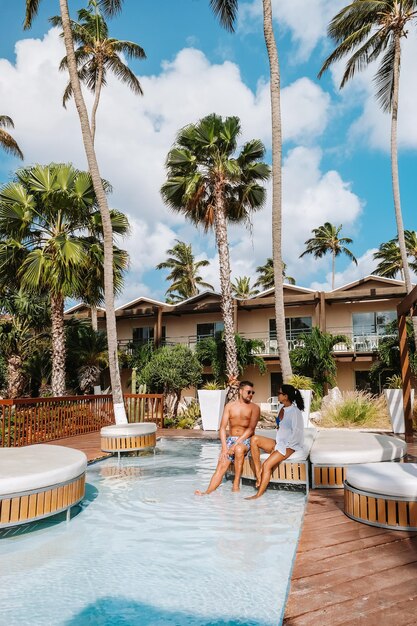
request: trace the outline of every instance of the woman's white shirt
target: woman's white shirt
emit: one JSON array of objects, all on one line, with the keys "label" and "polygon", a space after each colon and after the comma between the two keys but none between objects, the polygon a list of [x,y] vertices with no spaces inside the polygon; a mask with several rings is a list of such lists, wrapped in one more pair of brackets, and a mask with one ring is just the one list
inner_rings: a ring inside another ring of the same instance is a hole
[{"label": "woman's white shirt", "polygon": [[275,450],[280,452],[282,455],[286,455],[286,449],[289,448],[295,451],[303,449],[304,439],[304,425],[302,413],[294,403],[288,407],[279,406],[278,415],[282,408],[284,408],[284,416],[280,422],[276,437],[276,443]]}]

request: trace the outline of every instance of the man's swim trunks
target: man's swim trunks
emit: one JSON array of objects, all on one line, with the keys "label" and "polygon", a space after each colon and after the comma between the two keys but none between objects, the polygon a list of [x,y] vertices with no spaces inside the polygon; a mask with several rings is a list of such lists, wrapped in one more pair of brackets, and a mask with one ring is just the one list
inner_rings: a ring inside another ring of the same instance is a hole
[{"label": "man's swim trunks", "polygon": [[[228,449],[234,445],[238,439],[238,437],[230,436],[228,438],[227,436],[226,444]],[[250,438],[248,438],[241,442],[241,443],[245,445],[247,448],[247,452],[249,452],[250,448]],[[228,456],[228,460],[233,461],[234,459],[234,454]]]}]

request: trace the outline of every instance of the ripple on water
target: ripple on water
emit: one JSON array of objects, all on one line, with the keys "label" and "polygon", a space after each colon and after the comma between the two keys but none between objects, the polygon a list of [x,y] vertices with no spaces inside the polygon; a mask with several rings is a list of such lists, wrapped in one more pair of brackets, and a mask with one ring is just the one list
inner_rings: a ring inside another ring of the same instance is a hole
[{"label": "ripple on water", "polygon": [[[0,582],[3,589],[8,589],[7,599],[0,604],[0,624],[60,625],[109,624],[173,624],[180,626],[237,625],[276,626],[279,622],[305,501],[303,494],[269,491],[260,501],[248,502],[243,498],[254,490],[246,485],[239,494],[231,494],[231,483],[225,483],[210,497],[199,498],[193,495],[195,489],[206,485],[216,464],[219,448],[216,442],[162,440],[156,455],[122,458],[120,463],[112,458],[88,468],[89,491],[95,495],[84,502],[82,512],[73,518],[70,524],[32,525],[33,531],[0,540]],[[49,590],[51,601],[45,603],[45,590]],[[121,618],[102,617],[113,613]]]}]

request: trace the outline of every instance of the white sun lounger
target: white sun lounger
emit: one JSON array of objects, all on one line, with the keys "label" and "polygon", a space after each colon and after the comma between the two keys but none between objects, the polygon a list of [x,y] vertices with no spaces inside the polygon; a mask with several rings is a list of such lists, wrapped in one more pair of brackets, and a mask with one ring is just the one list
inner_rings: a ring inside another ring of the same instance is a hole
[{"label": "white sun lounger", "polygon": [[84,497],[85,489],[85,473],[87,465],[87,457],[83,452],[62,446],[41,444],[17,448],[0,448],[0,528],[26,523],[44,518],[67,510],[67,520],[70,516],[70,509]]},{"label": "white sun lounger", "polygon": [[344,486],[345,500],[344,510],[346,515],[354,520],[375,526],[397,530],[417,531],[417,463],[370,463],[351,466],[347,469],[346,478]]}]

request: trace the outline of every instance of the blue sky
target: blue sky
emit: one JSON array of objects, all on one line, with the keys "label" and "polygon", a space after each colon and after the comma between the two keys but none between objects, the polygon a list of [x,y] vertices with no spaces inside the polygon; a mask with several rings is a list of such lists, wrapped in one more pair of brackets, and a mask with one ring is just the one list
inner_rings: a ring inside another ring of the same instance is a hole
[{"label": "blue sky", "polygon": [[[138,42],[147,52],[147,60],[130,64],[141,80],[145,95],[140,99],[114,80],[110,80],[98,112],[97,150],[103,176],[110,180],[115,191],[109,202],[129,215],[133,233],[123,244],[131,254],[131,268],[121,302],[143,295],[162,299],[166,286],[163,273],[154,270],[176,238],[192,243],[196,257],[211,260],[204,278],[218,287],[216,252],[212,235],[206,236],[164,207],[158,193],[164,178],[163,162],[179,128],[213,111],[223,115],[239,115],[243,126],[242,142],[258,136],[270,149],[268,67],[262,29],[260,0],[241,2],[236,34],[224,32],[212,14],[208,0],[125,0],[122,14],[110,22],[110,35]],[[300,285],[328,289],[330,282],[330,258],[315,262],[311,258],[297,259],[312,229],[327,221],[343,225],[343,234],[354,239],[351,249],[359,260],[358,269],[345,258],[338,259],[336,285],[341,285],[373,271],[372,253],[379,244],[395,235],[389,159],[389,117],[381,113],[373,95],[372,77],[374,68],[358,76],[342,93],[337,88],[341,68],[336,68],[319,82],[315,76],[331,46],[325,35],[327,23],[344,2],[337,0],[276,0],[273,8],[281,62],[284,147],[284,256],[290,273]],[[2,19],[0,43],[0,82],[1,112],[14,118],[16,136],[28,162],[72,161],[79,167],[86,167],[75,108],[72,103],[64,111],[60,100],[67,78],[56,70],[64,49],[56,31],[50,29],[48,17],[58,12],[58,0],[43,0],[39,15],[31,31],[23,31],[24,1],[0,0]],[[417,123],[413,105],[417,71],[414,61],[417,51],[417,37],[411,31],[404,48],[399,136],[402,201],[405,228],[415,229]],[[271,250],[270,201],[262,212],[254,217],[252,235],[241,226],[230,230],[232,277],[255,274],[255,267],[263,263]],[[5,182],[18,165],[16,160],[0,154],[0,182]],[[71,14],[86,3],[69,0]]]}]

